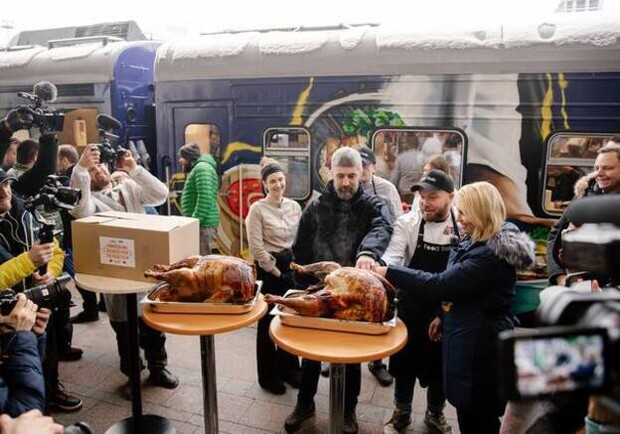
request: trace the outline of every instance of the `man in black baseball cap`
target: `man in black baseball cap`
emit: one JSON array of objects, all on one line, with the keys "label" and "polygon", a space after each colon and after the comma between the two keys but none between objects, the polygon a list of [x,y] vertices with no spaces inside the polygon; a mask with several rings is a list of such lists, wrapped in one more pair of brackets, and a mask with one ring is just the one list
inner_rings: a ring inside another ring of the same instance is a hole
[{"label": "man in black baseball cap", "polygon": [[[398,316],[406,324],[409,340],[404,348],[390,358],[389,368],[395,380],[394,397],[395,408],[392,417],[384,427],[384,432],[404,432],[411,423],[412,405],[416,380],[427,387],[427,398],[424,424],[437,433],[447,433],[452,431],[444,415],[444,410],[446,399],[443,392],[441,346],[439,341],[440,319],[436,317],[439,307],[438,303],[427,302],[414,305],[406,304],[399,304]],[[446,269],[454,238],[459,234],[456,218],[456,210],[451,206],[454,195],[454,185],[451,177],[442,171],[432,169],[410,188],[419,194],[419,206],[401,217],[396,221],[392,238],[382,260],[388,264],[401,265],[431,273],[440,273]],[[406,297],[404,292],[400,298]]]},{"label": "man in black baseball cap", "polygon": [[451,177],[443,171],[437,170],[432,170],[422,177],[419,182],[415,183],[411,188],[411,191],[415,192],[421,189],[424,189],[432,191],[437,191],[442,190],[448,193],[454,193],[454,184]]},{"label": "man in black baseball cap", "polygon": [[374,153],[371,149],[366,146],[363,146],[357,150],[360,154],[362,158],[362,162],[364,166],[368,165],[369,164],[376,164],[376,157]]},{"label": "man in black baseball cap", "polygon": [[364,190],[367,194],[378,196],[387,204],[392,220],[396,219],[403,213],[401,199],[395,186],[388,180],[375,175],[376,169],[376,157],[373,151],[368,146],[361,146],[358,150],[362,160],[363,169],[361,179]]}]

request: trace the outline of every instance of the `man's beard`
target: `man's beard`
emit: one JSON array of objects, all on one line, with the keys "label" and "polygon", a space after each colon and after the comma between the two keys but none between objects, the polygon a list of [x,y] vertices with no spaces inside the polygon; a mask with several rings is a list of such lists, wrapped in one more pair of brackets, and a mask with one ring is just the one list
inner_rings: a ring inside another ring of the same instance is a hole
[{"label": "man's beard", "polygon": [[430,217],[425,216],[428,214],[422,208],[422,212],[426,221],[433,222],[438,222],[445,221],[449,214],[449,206],[443,209],[432,211],[429,216]]},{"label": "man's beard", "polygon": [[351,187],[342,187],[340,188],[336,188],[335,191],[338,198],[345,201],[351,200],[355,193],[355,190]]}]

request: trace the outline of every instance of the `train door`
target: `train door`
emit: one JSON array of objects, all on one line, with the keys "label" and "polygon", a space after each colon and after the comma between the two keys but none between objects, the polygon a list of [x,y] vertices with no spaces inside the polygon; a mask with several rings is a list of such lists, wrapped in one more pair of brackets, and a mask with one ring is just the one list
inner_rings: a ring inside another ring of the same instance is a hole
[{"label": "train door", "polygon": [[168,202],[168,214],[181,215],[181,196],[185,180],[185,173],[178,163],[178,150],[186,143],[197,143],[203,153],[211,154],[219,165],[221,158],[221,151],[223,144],[227,143],[229,134],[229,118],[230,108],[227,104],[202,107],[173,107],[171,111],[173,130],[171,139],[173,143],[169,144],[168,148],[171,152],[170,159],[164,163],[165,178],[170,190]]},{"label": "train door", "polygon": [[221,162],[222,148],[228,143],[230,122],[230,114],[232,109],[230,104],[224,103],[223,104],[194,107],[175,107],[172,112],[173,116],[174,132],[174,147],[175,155],[179,148],[187,143],[195,142],[199,144],[203,153],[208,153],[212,155],[219,164]]},{"label": "train door", "polygon": [[[207,153],[213,156],[218,165],[218,173],[220,177],[218,204],[220,215],[220,224],[217,231],[216,240],[219,252],[237,256],[246,256],[247,245],[244,222],[250,203],[263,194],[256,165],[236,164],[223,171],[228,163],[229,151],[232,104],[224,102],[216,104],[202,104],[198,107],[177,107],[173,108],[174,128],[174,146],[175,156],[181,146],[187,143],[198,143],[203,154]],[[179,211],[185,175],[180,169],[170,177],[170,203]]]}]

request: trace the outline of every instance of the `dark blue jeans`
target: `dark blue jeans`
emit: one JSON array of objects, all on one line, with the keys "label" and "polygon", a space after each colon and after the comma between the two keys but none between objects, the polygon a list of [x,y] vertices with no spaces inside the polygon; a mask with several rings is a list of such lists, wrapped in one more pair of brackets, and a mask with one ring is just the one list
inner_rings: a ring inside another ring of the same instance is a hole
[{"label": "dark blue jeans", "polygon": [[[320,375],[321,363],[303,358],[301,368],[301,381],[297,399],[297,406],[306,407],[311,405],[318,388],[318,383]],[[361,382],[361,368],[360,364],[347,364],[345,367],[345,398],[344,407],[345,413],[355,411],[360,390]]]}]

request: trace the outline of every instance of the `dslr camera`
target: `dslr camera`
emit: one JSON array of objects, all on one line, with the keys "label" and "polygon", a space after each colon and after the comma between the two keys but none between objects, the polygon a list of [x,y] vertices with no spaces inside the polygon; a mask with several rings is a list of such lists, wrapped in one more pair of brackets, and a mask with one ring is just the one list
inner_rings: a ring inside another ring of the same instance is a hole
[{"label": "dslr camera", "polygon": [[101,161],[107,163],[110,167],[112,171],[115,166],[117,161],[126,155],[126,150],[114,144],[119,140],[119,136],[112,133],[112,131],[120,129],[122,126],[120,122],[116,119],[114,117],[103,114],[99,114],[97,117],[97,127],[99,131],[100,142],[97,146],[100,154]]},{"label": "dslr camera", "polygon": [[[66,289],[66,285],[72,278],[64,272],[62,275],[55,279],[51,283],[33,287],[22,292],[27,298],[40,307],[48,308],[52,309],[64,303],[68,303],[71,296],[70,290]],[[0,291],[0,314],[4,316],[9,315],[17,302],[17,294],[11,289]]]},{"label": "dslr camera", "polygon": [[[620,195],[602,195],[594,197],[588,197],[574,201],[566,211],[569,221],[578,227],[563,234],[561,259],[565,268],[581,272],[568,275],[567,282],[578,275],[583,281],[571,283],[569,287],[553,286],[541,291],[541,303],[536,313],[538,321],[543,327],[521,331],[507,331],[500,334],[500,366],[503,370],[500,385],[503,395],[509,399],[540,399],[567,393],[582,393],[603,395],[601,402],[620,415],[620,280]],[[592,279],[598,280],[601,290],[592,286]]]},{"label": "dslr camera", "polygon": [[56,100],[57,94],[57,88],[51,83],[44,81],[34,85],[32,93],[22,92],[18,92],[18,96],[30,100],[32,103],[28,107],[32,113],[33,119],[33,124],[37,126],[43,133],[47,134],[56,133],[63,130],[64,126],[64,114],[56,112],[46,104]]}]

